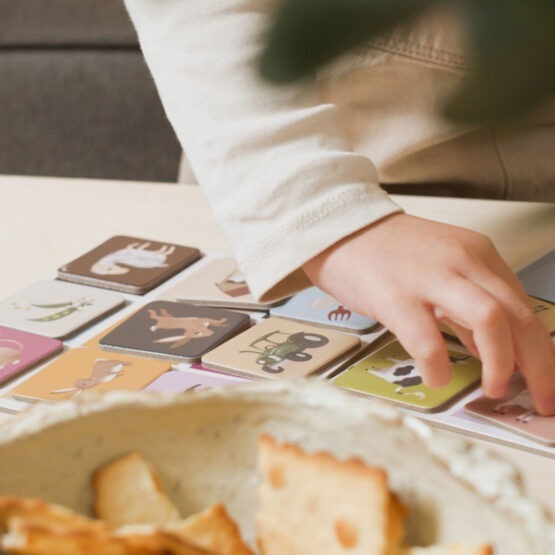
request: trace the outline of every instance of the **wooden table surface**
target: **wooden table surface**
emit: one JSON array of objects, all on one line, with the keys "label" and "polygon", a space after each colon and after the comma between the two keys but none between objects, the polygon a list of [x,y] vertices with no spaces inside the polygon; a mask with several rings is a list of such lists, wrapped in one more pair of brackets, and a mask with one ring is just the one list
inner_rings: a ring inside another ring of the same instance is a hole
[{"label": "wooden table surface", "polygon": [[[224,235],[214,222],[208,205],[197,185],[33,177],[0,176],[1,217],[0,250],[2,258],[0,277],[0,299],[35,281],[55,274],[57,268],[111,236],[119,234],[132,235],[163,241],[194,245],[206,252],[231,253]],[[473,229],[489,236],[510,266],[516,270],[555,245],[555,204],[511,202],[403,196],[394,198],[409,213]],[[539,499],[555,516],[555,460],[511,448],[479,441],[484,445],[512,461],[522,474],[524,483],[531,495]]]}]

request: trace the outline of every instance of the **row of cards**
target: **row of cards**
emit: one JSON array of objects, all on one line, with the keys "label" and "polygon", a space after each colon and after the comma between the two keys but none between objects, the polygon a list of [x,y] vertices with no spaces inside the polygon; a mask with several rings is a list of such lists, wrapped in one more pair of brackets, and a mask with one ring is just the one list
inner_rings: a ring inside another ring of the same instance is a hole
[{"label": "row of cards", "polygon": [[[312,288],[276,306],[255,302],[233,259],[225,258],[210,261],[159,295],[159,300],[147,304],[79,348],[70,350],[9,392],[14,398],[29,401],[42,400],[53,401],[81,394],[83,390],[140,389],[188,391],[201,388],[236,384],[246,378],[288,379],[321,373],[360,349],[360,337],[379,325],[374,321],[351,311],[318,289]],[[62,341],[127,303],[122,295],[83,285],[88,284],[125,292],[144,293],[182,270],[200,257],[199,250],[130,237],[115,237],[59,270],[58,278],[81,284],[58,281],[41,282],[0,303],[0,383],[63,349]],[[455,350],[450,352],[453,374],[452,382],[443,389],[430,389],[424,385],[414,362],[396,341],[331,376],[332,383],[358,393],[378,396],[424,411],[439,411],[477,385],[480,379],[480,361]],[[489,406],[484,398],[484,418],[493,418],[550,445],[555,442],[551,420],[532,414],[524,383],[515,380],[508,398]],[[555,250],[519,274],[527,289],[543,299],[554,301]],[[551,332],[555,335],[555,305],[531,298],[535,310]],[[271,316],[251,326],[250,316],[224,307],[268,311]],[[535,435],[537,426],[544,427],[543,434]],[[171,362],[203,363],[176,365]],[[466,410],[473,410],[474,402]]]}]

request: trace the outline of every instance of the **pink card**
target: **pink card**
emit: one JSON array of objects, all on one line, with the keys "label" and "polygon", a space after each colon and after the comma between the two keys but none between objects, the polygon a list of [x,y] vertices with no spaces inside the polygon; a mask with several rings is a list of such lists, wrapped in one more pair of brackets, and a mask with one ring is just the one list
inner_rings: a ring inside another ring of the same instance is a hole
[{"label": "pink card", "polygon": [[59,340],[46,337],[2,326],[0,326],[0,384],[2,384],[63,349],[63,343]]},{"label": "pink card", "polygon": [[527,388],[524,379],[518,374],[511,381],[507,394],[501,399],[492,399],[482,396],[465,405],[464,410],[471,415],[486,421],[494,425],[499,426],[544,444],[555,446],[555,417],[546,417],[538,415],[535,411]]},{"label": "pink card", "polygon": [[241,378],[199,369],[189,368],[185,370],[173,370],[166,372],[146,387],[144,391],[171,392],[187,392],[197,390],[207,389],[215,387],[224,387],[238,384],[247,380]]}]

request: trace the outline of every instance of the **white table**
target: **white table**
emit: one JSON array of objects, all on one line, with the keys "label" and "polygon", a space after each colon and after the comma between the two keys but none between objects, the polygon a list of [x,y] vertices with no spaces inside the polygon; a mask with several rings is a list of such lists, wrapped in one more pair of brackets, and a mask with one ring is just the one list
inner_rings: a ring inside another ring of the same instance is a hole
[{"label": "white table", "polygon": [[[0,251],[2,258],[0,277],[0,299],[35,281],[55,273],[56,269],[112,235],[123,234],[197,246],[204,251],[230,253],[230,247],[221,231],[216,225],[201,191],[197,186],[138,182],[0,176]],[[409,213],[470,228],[488,235],[514,270],[526,264],[553,246],[555,239],[555,204],[432,198],[403,196],[395,198]],[[518,467],[531,494],[540,499],[555,514],[555,460],[489,443],[489,447],[512,461]]]}]

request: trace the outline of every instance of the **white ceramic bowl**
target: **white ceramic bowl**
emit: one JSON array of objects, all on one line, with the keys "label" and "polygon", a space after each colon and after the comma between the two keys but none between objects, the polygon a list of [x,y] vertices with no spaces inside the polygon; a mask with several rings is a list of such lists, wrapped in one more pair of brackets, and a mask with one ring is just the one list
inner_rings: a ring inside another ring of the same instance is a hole
[{"label": "white ceramic bowl", "polygon": [[490,541],[496,546],[496,555],[555,555],[555,525],[535,503],[523,496],[516,473],[509,464],[464,441],[432,430],[416,419],[402,417],[398,411],[378,401],[355,397],[321,382],[273,383],[249,384],[223,390],[210,390],[184,395],[142,394],[117,392],[103,396],[66,401],[53,406],[40,405],[0,427],[0,494],[10,493],[41,497],[88,513],[91,503],[90,475],[96,467],[132,449],[140,452],[156,466],[171,496],[185,516],[219,500],[224,501],[253,545],[258,476],[255,464],[256,439],[261,432],[269,432],[280,440],[296,442],[309,451],[326,450],[340,457],[356,456],[388,470],[391,485],[411,508],[408,537],[412,544]]}]

